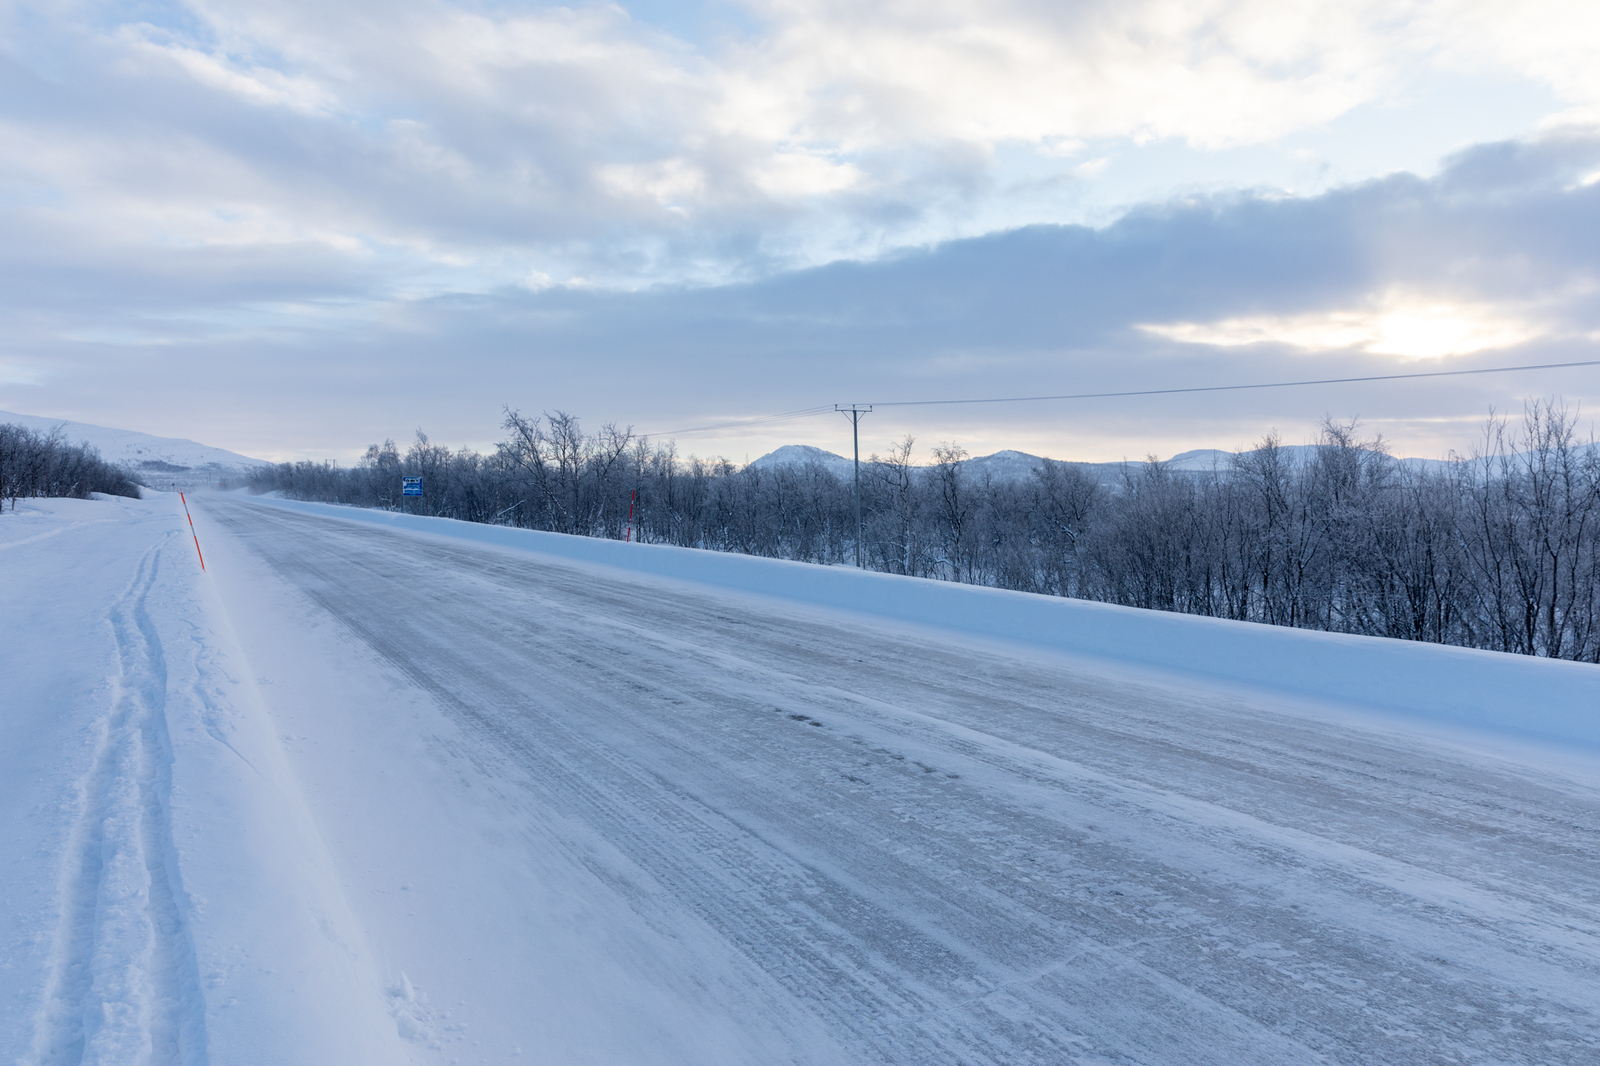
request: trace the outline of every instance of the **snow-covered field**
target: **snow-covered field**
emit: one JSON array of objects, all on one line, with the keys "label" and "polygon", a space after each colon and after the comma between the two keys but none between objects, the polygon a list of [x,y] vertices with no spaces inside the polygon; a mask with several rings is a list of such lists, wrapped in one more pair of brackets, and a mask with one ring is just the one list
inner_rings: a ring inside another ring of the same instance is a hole
[{"label": "snow-covered field", "polygon": [[214,495],[191,501],[209,569],[202,575],[178,500],[40,501],[0,518],[0,648],[6,742],[0,752],[0,1062],[91,1063],[1591,1063],[1600,1055],[1600,675],[1594,667],[1218,622],[793,564]]}]

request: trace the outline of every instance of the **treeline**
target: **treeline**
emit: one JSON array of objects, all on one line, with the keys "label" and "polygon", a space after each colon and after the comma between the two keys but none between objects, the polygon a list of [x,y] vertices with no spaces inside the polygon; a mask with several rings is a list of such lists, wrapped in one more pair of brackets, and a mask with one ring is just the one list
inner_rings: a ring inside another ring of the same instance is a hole
[{"label": "treeline", "polygon": [[[1338,632],[1368,634],[1592,662],[1600,661],[1600,452],[1576,436],[1576,417],[1556,403],[1535,403],[1518,425],[1491,418],[1476,457],[1418,467],[1392,459],[1379,440],[1359,440],[1353,424],[1327,423],[1312,449],[1286,449],[1275,436],[1206,473],[1176,471],[1159,462],[1129,464],[1109,479],[1082,465],[1050,461],[1023,480],[972,477],[959,446],[940,445],[929,466],[912,465],[912,438],[863,465],[863,560],[871,569],[1148,608]],[[255,473],[251,488],[290,496],[601,537],[624,538],[828,564],[854,561],[856,534],[852,485],[818,464],[756,468],[678,455],[672,443],[655,443],[610,425],[588,434],[566,413],[531,419],[510,413],[507,439],[490,455],[433,446],[422,433],[403,456],[392,442],[373,447],[353,469],[330,463],[281,464]],[[419,500],[399,496],[402,475],[422,475],[427,494]]]},{"label": "treeline", "polygon": [[14,511],[19,498],[66,497],[85,499],[93,492],[138,498],[140,488],[128,471],[103,459],[96,449],[86,444],[68,444],[58,430],[43,434],[20,424],[0,424],[0,508],[9,499]]}]

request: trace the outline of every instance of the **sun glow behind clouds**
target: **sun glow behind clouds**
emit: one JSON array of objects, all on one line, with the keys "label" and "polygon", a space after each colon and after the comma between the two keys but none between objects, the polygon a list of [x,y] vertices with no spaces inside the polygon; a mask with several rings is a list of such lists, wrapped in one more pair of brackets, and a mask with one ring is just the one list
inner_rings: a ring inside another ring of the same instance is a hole
[{"label": "sun glow behind clouds", "polygon": [[1373,309],[1314,313],[1291,316],[1252,316],[1231,318],[1210,323],[1141,324],[1140,330],[1184,343],[1231,347],[1268,343],[1282,344],[1310,351],[1353,349],[1375,354],[1414,359],[1440,358],[1514,346],[1541,337],[1546,331],[1535,323],[1479,306],[1409,297],[1392,297]]}]

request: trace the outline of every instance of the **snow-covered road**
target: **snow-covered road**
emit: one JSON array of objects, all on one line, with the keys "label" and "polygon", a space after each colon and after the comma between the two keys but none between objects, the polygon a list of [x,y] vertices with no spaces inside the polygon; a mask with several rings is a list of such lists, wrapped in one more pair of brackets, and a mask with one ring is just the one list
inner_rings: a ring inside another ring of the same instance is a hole
[{"label": "snow-covered road", "polygon": [[[0,1061],[35,1066],[385,1066],[389,1064],[1110,1063],[1591,1063],[1600,1058],[1600,770],[1588,717],[1600,698],[1594,667],[1241,625],[773,562],[219,495],[197,501],[195,520],[210,569],[202,575],[177,499],[36,502],[0,517]],[[1473,733],[1439,724],[1452,716],[1503,731]],[[1512,732],[1567,739],[1539,747]]]},{"label": "snow-covered road", "polygon": [[1579,762],[1554,767],[1526,750],[1492,754],[1413,729],[1221,684],[1195,681],[625,571],[310,516],[237,498],[208,497],[200,523],[220,588],[383,988],[373,990],[417,1061],[685,1062],[1593,1063],[1600,1054],[1600,787]]}]

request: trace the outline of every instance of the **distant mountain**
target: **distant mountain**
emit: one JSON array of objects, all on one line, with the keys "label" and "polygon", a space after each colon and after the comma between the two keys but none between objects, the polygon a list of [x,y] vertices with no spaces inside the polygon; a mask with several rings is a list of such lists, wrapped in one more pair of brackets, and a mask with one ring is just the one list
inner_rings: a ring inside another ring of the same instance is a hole
[{"label": "distant mountain", "polygon": [[[854,468],[853,460],[819,448],[803,445],[786,445],[751,462],[748,466],[759,469],[781,466],[802,466],[808,463],[816,463],[841,478],[848,479],[853,476]],[[964,470],[976,477],[989,477],[995,480],[1010,480],[1025,477],[1043,461],[1040,457],[1006,449],[992,455],[970,458],[962,464]],[[863,469],[869,465],[868,458],[862,457]]]},{"label": "distant mountain", "polygon": [[0,411],[0,423],[18,424],[45,434],[60,427],[64,439],[72,443],[86,443],[97,449],[105,460],[124,465],[155,483],[171,480],[192,484],[198,479],[214,478],[254,467],[269,465],[266,461],[184,439],[159,437],[139,432],[51,418]]},{"label": "distant mountain", "polygon": [[786,466],[803,466],[813,461],[841,478],[850,478],[853,474],[853,460],[816,447],[804,445],[785,445],[747,464],[752,468],[762,469]]},{"label": "distant mountain", "polygon": [[[1165,462],[1170,469],[1196,472],[1206,472],[1214,468],[1227,469],[1236,453],[1216,449],[1199,449],[1178,454]],[[1282,445],[1281,449],[1295,464],[1315,457],[1317,445]],[[1413,469],[1440,469],[1448,466],[1449,462],[1445,460],[1414,458],[1402,458],[1397,460],[1401,465]]]},{"label": "distant mountain", "polygon": [[[1000,482],[1024,479],[1045,461],[1041,457],[1013,450],[1003,450],[990,455],[973,457],[963,461],[962,469],[971,476]],[[786,445],[753,461],[751,467],[766,468],[815,462],[844,480],[853,475],[852,459],[819,448],[803,445]],[[1197,449],[1173,455],[1165,464],[1169,469],[1191,472],[1205,472],[1215,469],[1228,470],[1235,453],[1217,449]],[[1132,460],[1117,462],[1081,463],[1067,460],[1072,465],[1091,471],[1101,482],[1108,482],[1126,471],[1145,467],[1145,460]],[[1293,462],[1304,462],[1315,454],[1316,445],[1284,445],[1283,450]],[[1401,464],[1414,469],[1434,469],[1449,465],[1443,460],[1406,458],[1398,460]],[[864,457],[863,468],[868,465]]]},{"label": "distant mountain", "polygon": [[1226,469],[1235,454],[1217,449],[1197,449],[1177,454],[1164,462],[1169,469],[1196,472],[1210,471],[1214,468]]},{"label": "distant mountain", "polygon": [[[750,467],[759,469],[783,466],[802,466],[808,463],[816,463],[843,479],[852,478],[854,469],[853,460],[819,448],[803,445],[786,445],[751,462]],[[1025,477],[1044,462],[1040,457],[1012,450],[1005,450],[990,455],[971,458],[963,462],[962,468],[975,477],[988,477],[998,481],[1011,480]],[[862,458],[863,469],[869,465],[867,458]]]},{"label": "distant mountain", "polygon": [[1003,450],[990,455],[970,458],[962,464],[962,469],[972,476],[1001,482],[1023,479],[1042,466],[1043,458],[1014,450]]}]

